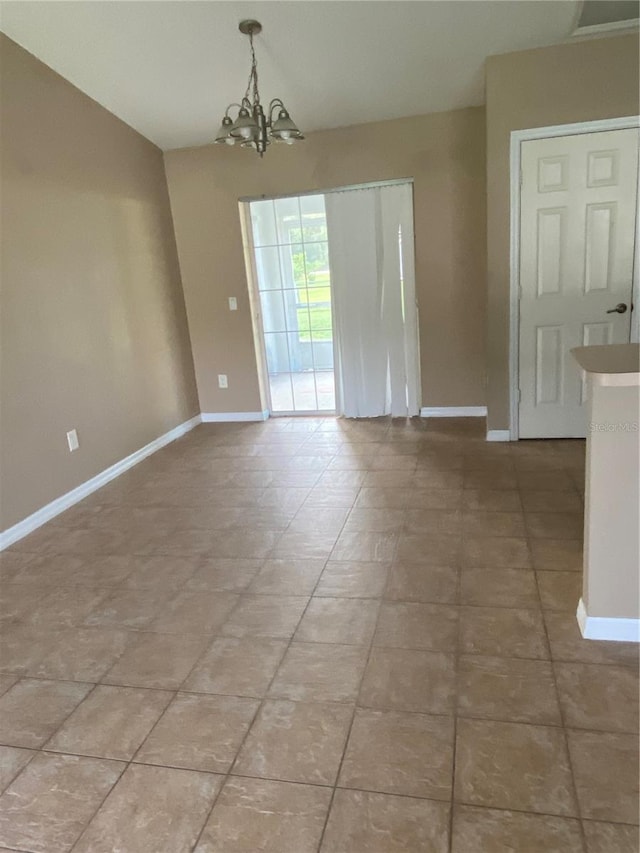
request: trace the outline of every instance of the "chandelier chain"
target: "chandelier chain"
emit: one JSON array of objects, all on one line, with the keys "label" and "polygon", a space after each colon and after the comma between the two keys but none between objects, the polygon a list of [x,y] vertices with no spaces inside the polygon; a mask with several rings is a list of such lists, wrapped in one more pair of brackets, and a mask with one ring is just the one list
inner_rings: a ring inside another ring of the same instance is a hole
[{"label": "chandelier chain", "polygon": [[249,31],[249,35],[251,58],[251,68],[245,96],[246,101],[252,102],[250,96],[253,82],[253,104],[260,104],[260,98],[258,86],[258,73],[257,60],[253,40],[253,31]]}]

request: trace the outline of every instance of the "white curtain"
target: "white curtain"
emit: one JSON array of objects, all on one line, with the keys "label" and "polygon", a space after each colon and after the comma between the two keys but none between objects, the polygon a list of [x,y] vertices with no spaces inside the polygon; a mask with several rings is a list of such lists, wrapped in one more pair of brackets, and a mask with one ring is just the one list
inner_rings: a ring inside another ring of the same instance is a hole
[{"label": "white curtain", "polygon": [[418,415],[420,405],[419,348],[415,282],[412,184],[400,184],[334,192],[325,195],[332,291],[337,413],[356,418],[389,415],[401,417]]}]

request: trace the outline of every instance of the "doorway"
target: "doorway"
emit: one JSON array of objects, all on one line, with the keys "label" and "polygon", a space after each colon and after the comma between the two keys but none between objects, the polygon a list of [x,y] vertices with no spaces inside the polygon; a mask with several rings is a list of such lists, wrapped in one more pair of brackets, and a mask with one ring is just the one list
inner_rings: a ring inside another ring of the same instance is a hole
[{"label": "doorway", "polygon": [[335,412],[335,388],[333,350],[333,326],[326,215],[323,194],[248,202],[248,208],[254,266],[255,310],[260,331],[258,344],[262,344],[269,409],[272,415],[312,414],[330,414]]},{"label": "doorway", "polygon": [[339,188],[294,196],[241,201],[241,215],[262,403],[272,415],[334,414],[352,418],[417,416],[420,406],[418,311],[415,293],[415,278],[412,180],[401,180]]},{"label": "doorway", "polygon": [[629,343],[633,298],[635,235],[637,226],[639,130],[628,119],[623,127],[599,130],[607,121],[593,125],[512,133],[512,166],[518,169],[512,177],[512,238],[517,235],[512,258],[512,305],[511,350],[512,438],[558,438],[585,437],[587,427],[585,389],[579,367],[571,355],[571,348],[589,345]]}]

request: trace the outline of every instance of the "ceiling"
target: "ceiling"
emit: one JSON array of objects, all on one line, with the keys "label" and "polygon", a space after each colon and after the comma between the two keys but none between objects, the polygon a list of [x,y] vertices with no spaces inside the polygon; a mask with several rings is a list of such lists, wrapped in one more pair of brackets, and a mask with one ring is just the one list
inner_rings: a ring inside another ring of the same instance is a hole
[{"label": "ceiling", "polygon": [[1,2],[0,30],[163,149],[206,144],[212,140],[228,103],[243,96],[249,69],[248,39],[237,30],[240,19],[254,17],[263,23],[263,33],[256,38],[262,100],[281,97],[301,130],[309,131],[478,105],[484,103],[484,59],[490,55],[556,43],[567,39],[576,24],[579,0],[461,0],[457,2],[390,0],[342,2],[260,0],[256,2],[218,2],[185,0],[41,2]]}]

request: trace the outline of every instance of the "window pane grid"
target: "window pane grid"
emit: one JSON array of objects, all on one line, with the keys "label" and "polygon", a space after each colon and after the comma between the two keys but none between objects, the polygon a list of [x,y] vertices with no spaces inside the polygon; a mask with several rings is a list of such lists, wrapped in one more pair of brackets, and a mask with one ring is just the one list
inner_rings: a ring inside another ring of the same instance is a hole
[{"label": "window pane grid", "polygon": [[[308,326],[309,332],[308,336],[299,334],[299,341],[311,341],[311,314],[309,309],[308,288],[308,277],[306,255],[305,247],[303,242],[303,250],[302,254],[304,274],[304,279],[307,285],[306,293],[307,297],[307,306]],[[317,410],[319,406],[318,399],[318,389],[316,379],[316,373],[314,357],[313,346],[311,346],[311,357],[313,376],[313,384],[315,408]],[[301,221],[302,219],[300,205],[300,200],[298,197],[298,205]]]},{"label": "window pane grid", "polygon": [[324,200],[322,196],[300,198],[296,197],[259,202],[260,209],[251,212],[256,258],[259,268],[258,287],[263,317],[263,331],[273,411],[279,413],[301,411],[331,411],[335,409],[333,370],[331,299]]}]

